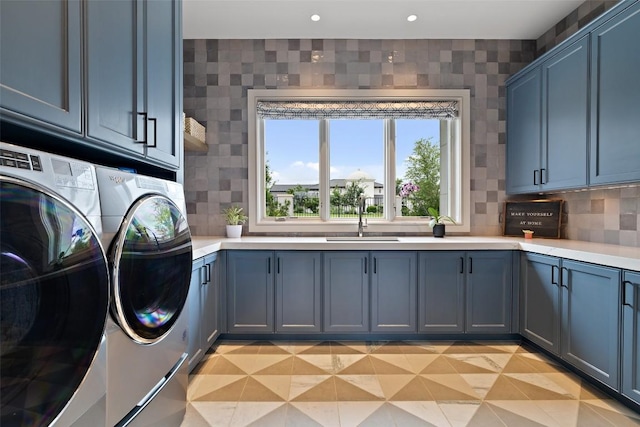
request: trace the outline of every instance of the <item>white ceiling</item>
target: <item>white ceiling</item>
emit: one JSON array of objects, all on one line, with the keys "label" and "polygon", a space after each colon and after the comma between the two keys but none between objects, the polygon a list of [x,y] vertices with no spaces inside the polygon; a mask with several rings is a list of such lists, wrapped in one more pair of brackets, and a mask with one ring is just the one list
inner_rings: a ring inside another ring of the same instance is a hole
[{"label": "white ceiling", "polygon": [[[583,0],[319,0],[183,0],[184,39],[209,39],[318,38],[388,39],[536,39],[581,4]],[[415,22],[408,22],[406,18],[410,13],[419,16]],[[321,15],[320,21],[312,22],[309,17],[313,14]]]}]

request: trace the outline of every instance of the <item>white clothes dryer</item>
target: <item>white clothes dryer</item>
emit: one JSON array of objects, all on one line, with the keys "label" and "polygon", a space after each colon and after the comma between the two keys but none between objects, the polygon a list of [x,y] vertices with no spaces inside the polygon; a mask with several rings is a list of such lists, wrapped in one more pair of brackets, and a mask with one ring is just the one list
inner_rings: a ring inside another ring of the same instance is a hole
[{"label": "white clothes dryer", "polygon": [[190,231],[187,224],[184,194],[181,184],[108,168],[96,167],[102,214],[103,237],[111,272],[112,297],[110,307],[111,315],[107,325],[107,365],[109,374],[107,384],[107,424],[114,426],[138,425],[175,426],[180,424],[186,409],[186,390],[188,381],[187,344],[187,316],[185,312],[192,262],[192,247]]},{"label": "white clothes dryer", "polygon": [[68,158],[0,142],[0,426],[106,426],[106,350],[105,327],[108,314],[109,292],[109,277],[107,261],[100,239],[100,209],[95,171],[91,164]]}]

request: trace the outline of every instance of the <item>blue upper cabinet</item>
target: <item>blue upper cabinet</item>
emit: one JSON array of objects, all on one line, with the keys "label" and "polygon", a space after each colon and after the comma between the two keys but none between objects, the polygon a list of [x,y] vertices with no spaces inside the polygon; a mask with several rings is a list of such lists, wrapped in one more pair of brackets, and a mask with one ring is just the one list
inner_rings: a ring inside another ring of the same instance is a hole
[{"label": "blue upper cabinet", "polygon": [[93,140],[106,143],[125,153],[150,160],[154,163],[176,167],[180,165],[179,125],[182,100],[180,96],[181,48],[181,2],[137,0],[123,0],[115,2],[87,2],[87,68],[88,92],[87,135]]},{"label": "blue upper cabinet", "polygon": [[507,87],[507,130],[506,191],[510,194],[533,192],[538,190],[540,181],[539,175],[540,171],[541,129],[542,114],[541,107],[541,74],[539,68],[535,68],[510,83]]},{"label": "blue upper cabinet", "polygon": [[142,85],[138,84],[137,72],[138,36],[139,27],[137,18],[140,14],[141,4],[138,0],[122,0],[115,2],[87,2],[86,9],[88,102],[87,131],[89,137],[112,144],[142,156],[144,152],[143,145],[135,142],[144,136],[143,122],[136,112],[143,111],[142,100]]},{"label": "blue upper cabinet", "polygon": [[598,185],[640,181],[640,78],[640,48],[640,1],[629,0],[622,2],[565,42],[530,65],[507,82],[507,143],[506,190],[508,194],[539,193]]},{"label": "blue upper cabinet", "polygon": [[640,14],[640,1],[636,3],[592,32],[591,67],[592,74],[590,178],[591,184],[604,184],[640,181],[640,77]]},{"label": "blue upper cabinet", "polygon": [[0,1],[0,108],[3,115],[34,125],[42,125],[48,128],[61,129],[79,134],[82,130],[81,125],[82,70],[81,19],[80,1],[66,0],[50,0],[36,3],[19,1]]},{"label": "blue upper cabinet", "polygon": [[567,47],[542,64],[543,109],[542,132],[542,160],[539,175],[539,182],[542,191],[585,187],[587,183],[588,118],[589,114],[588,37],[586,36]]},{"label": "blue upper cabinet", "polygon": [[529,193],[587,186],[588,96],[589,91],[588,68],[588,37],[584,36],[510,83],[507,88],[507,190],[508,194]]}]

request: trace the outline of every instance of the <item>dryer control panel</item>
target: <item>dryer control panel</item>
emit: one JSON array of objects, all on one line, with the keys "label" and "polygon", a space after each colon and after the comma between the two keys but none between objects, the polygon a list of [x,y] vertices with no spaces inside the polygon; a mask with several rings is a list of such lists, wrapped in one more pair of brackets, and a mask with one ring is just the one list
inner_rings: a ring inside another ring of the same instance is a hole
[{"label": "dryer control panel", "polygon": [[37,171],[42,171],[42,164],[39,155],[31,155],[24,153],[5,149],[1,149],[0,154],[1,164],[4,166]]}]

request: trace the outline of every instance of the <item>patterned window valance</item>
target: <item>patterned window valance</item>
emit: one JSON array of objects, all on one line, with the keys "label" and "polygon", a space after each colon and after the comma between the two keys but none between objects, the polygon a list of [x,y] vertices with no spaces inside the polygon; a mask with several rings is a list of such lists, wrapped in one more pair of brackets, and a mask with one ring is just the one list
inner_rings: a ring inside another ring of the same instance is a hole
[{"label": "patterned window valance", "polygon": [[448,119],[457,118],[459,106],[457,101],[448,100],[444,101],[352,101],[348,100],[328,101],[257,101],[257,114],[259,118],[276,119]]}]

